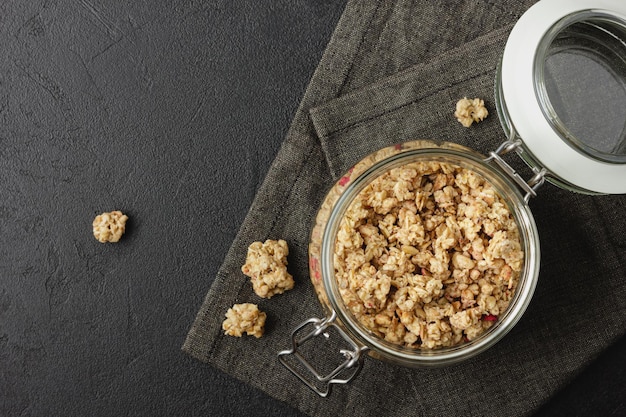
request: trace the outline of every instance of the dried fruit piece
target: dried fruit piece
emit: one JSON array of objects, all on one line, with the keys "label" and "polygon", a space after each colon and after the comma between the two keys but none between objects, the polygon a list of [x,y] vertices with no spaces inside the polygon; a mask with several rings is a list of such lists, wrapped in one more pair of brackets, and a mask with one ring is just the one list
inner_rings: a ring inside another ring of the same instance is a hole
[{"label": "dried fruit piece", "polygon": [[485,321],[489,321],[493,322],[497,321],[498,317],[494,315],[490,314],[483,316],[483,320]]}]

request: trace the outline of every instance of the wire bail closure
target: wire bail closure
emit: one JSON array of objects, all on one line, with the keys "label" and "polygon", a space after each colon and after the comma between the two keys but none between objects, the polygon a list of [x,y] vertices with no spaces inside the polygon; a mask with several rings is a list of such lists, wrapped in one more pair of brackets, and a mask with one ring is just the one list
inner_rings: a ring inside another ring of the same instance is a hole
[{"label": "wire bail closure", "polygon": [[[368,350],[367,346],[360,345],[351,340],[344,330],[334,322],[337,314],[333,311],[332,315],[322,320],[314,317],[303,322],[293,330],[291,336],[292,348],[278,352],[278,358],[282,365],[284,366],[302,381],[306,385],[321,397],[327,397],[330,393],[332,384],[345,384],[351,381],[358,373],[362,366],[363,358],[362,353]],[[321,375],[298,351],[298,347],[310,340],[320,335],[330,337],[325,331],[330,327],[334,327],[335,329],[345,341],[349,343],[353,350],[345,349],[340,349],[340,352],[346,359],[327,375]],[[323,389],[318,388],[311,380],[296,367],[287,361],[287,357],[291,355],[310,372],[315,379],[323,384]],[[313,329],[299,339],[297,333],[309,324],[313,324]],[[343,371],[352,369],[352,371],[346,378],[337,378]]]},{"label": "wire bail closure", "polygon": [[537,190],[544,184],[547,171],[544,167],[540,169],[536,167],[532,167],[534,175],[527,182],[518,174],[516,170],[503,159],[502,156],[512,151],[519,152],[522,143],[520,139],[513,140],[514,132],[515,131],[511,130],[512,134],[511,138],[501,144],[495,151],[491,151],[488,157],[483,160],[487,163],[493,161],[511,177],[526,193],[524,197],[525,204],[528,204],[531,197],[535,197],[537,194]]}]

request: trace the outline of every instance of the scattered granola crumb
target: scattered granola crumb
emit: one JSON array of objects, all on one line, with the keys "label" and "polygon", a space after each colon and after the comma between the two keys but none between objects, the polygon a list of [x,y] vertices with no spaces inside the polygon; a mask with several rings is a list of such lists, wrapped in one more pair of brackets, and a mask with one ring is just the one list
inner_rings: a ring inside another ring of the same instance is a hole
[{"label": "scattered granola crumb", "polygon": [[94,237],[101,243],[112,242],[110,243],[118,242],[125,231],[125,227],[128,217],[120,211],[113,211],[111,212],[107,212],[97,215],[92,224]]},{"label": "scattered granola crumb", "polygon": [[228,309],[227,313],[225,314],[226,320],[223,321],[222,327],[226,335],[237,337],[242,337],[243,333],[260,338],[264,332],[264,326],[266,319],[266,313],[259,310],[257,305],[249,303],[244,303],[242,304],[234,304],[232,308]]},{"label": "scattered granola crumb", "polygon": [[484,178],[473,171],[449,163],[431,162],[415,162],[391,170],[377,177],[355,197],[340,224],[335,245],[334,267],[339,289],[345,305],[362,325],[387,341],[412,348],[430,349],[453,346],[475,339],[496,323],[498,317],[508,307],[518,283],[524,259],[517,223],[502,198]]},{"label": "scattered granola crumb", "polygon": [[456,110],[454,115],[461,124],[465,127],[470,127],[474,121],[478,123],[488,116],[488,112],[484,105],[484,101],[478,98],[470,99],[465,97],[456,103]]},{"label": "scattered granola crumb", "polygon": [[282,240],[266,240],[265,243],[259,242],[254,242],[249,246],[247,255],[246,262],[241,269],[244,274],[250,277],[255,293],[259,296],[265,298],[270,298],[274,295],[281,294],[294,287],[294,282],[293,278],[287,271],[287,257],[289,252],[286,241]]}]

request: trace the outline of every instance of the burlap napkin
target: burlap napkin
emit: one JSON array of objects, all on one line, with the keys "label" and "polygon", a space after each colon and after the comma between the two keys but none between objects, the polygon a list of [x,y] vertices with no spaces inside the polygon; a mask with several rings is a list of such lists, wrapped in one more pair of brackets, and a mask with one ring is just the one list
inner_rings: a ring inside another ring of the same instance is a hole
[{"label": "burlap napkin", "polygon": [[[399,142],[423,138],[461,143],[482,152],[495,149],[504,138],[493,107],[493,90],[496,65],[512,25],[534,1],[350,1],[307,90],[287,136],[195,320],[183,347],[187,353],[228,373],[313,416],[346,415],[518,415],[532,412],[582,369],[593,358],[626,331],[626,198],[622,196],[582,196],[546,184],[531,204],[538,225],[543,253],[538,287],[529,309],[513,331],[489,351],[458,365],[436,369],[409,369],[366,358],[362,373],[347,386],[335,387],[330,397],[322,400],[278,363],[276,353],[290,346],[290,331],[305,318],[324,316],[308,278],[307,247],[312,222],[325,193],[343,172],[373,150]],[[268,300],[258,298],[240,269],[251,241],[285,238],[290,246],[289,268],[296,280],[296,289]],[[240,339],[224,336],[221,327],[226,309],[237,302],[255,302],[269,315],[264,338],[249,337]],[[491,115],[479,125],[465,130],[452,116],[456,100],[464,96],[485,98]]]}]

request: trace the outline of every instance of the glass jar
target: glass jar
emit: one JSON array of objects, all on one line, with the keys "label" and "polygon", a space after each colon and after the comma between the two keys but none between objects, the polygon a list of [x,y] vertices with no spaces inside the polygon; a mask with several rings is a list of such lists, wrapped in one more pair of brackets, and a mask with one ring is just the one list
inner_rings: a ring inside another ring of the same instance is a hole
[{"label": "glass jar", "polygon": [[[495,87],[496,108],[507,139],[501,146],[486,157],[470,149],[451,143],[436,144],[430,141],[413,141],[380,150],[362,160],[340,179],[329,192],[318,213],[312,232],[309,250],[310,275],[317,295],[327,314],[326,318],[310,318],[292,332],[292,348],[279,352],[279,360],[306,384],[321,396],[329,395],[331,385],[347,383],[359,372],[365,352],[372,357],[405,366],[442,366],[465,360],[486,350],[507,334],[520,319],[531,300],[538,279],[540,252],[538,234],[528,202],[545,180],[572,191],[590,194],[608,193],[617,194],[626,193],[626,3],[607,0],[541,0],[528,10],[515,25],[509,37],[496,74]],[[489,329],[475,339],[450,348],[414,349],[387,342],[359,323],[346,307],[340,294],[333,264],[334,249],[340,222],[354,198],[377,177],[394,168],[418,161],[435,161],[453,164],[477,173],[490,183],[505,202],[518,225],[524,258],[518,285],[507,309]],[[322,373],[300,351],[307,342],[320,335],[328,336],[331,329],[348,345],[349,349],[339,349],[344,361]],[[509,152],[519,155],[532,169],[533,176],[526,182],[502,157]]]},{"label": "glass jar", "polygon": [[[362,160],[335,184],[326,197],[319,211],[312,231],[309,252],[310,275],[317,295],[327,314],[325,319],[312,318],[300,325],[293,333],[293,348],[279,353],[279,359],[321,396],[328,395],[330,383],[346,383],[357,373],[364,352],[375,358],[406,366],[438,366],[451,364],[471,357],[487,349],[503,337],[519,320],[528,306],[537,283],[540,253],[538,233],[527,202],[529,194],[523,195],[519,184],[494,161],[501,159],[496,152],[486,157],[468,148],[450,143],[437,144],[430,141],[413,141],[380,150]],[[333,264],[334,249],[340,223],[353,200],[366,186],[385,172],[415,162],[439,162],[451,164],[473,171],[485,179],[504,200],[517,224],[524,256],[519,282],[508,308],[489,329],[474,339],[453,347],[434,349],[416,349],[387,342],[363,326],[348,309],[340,295]],[[346,360],[326,375],[322,375],[298,353],[298,348],[314,337],[326,333],[329,327],[334,327],[352,348],[341,350]],[[329,385],[316,386],[294,363],[288,363],[286,357],[294,353],[304,369],[313,374],[314,379]]]}]

